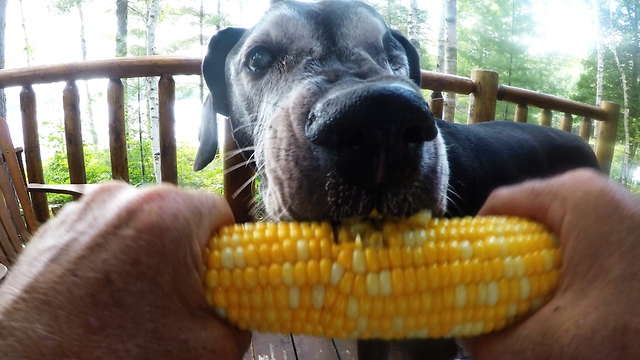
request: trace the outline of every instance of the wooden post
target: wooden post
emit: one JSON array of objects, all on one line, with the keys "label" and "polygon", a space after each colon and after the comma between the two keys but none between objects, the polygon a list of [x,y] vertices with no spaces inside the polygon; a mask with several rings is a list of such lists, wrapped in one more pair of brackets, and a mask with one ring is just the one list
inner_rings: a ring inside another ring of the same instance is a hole
[{"label": "wooden post", "polygon": [[[29,182],[44,184],[44,178],[39,138],[38,125],[36,113],[36,95],[31,85],[27,85],[22,88],[20,95],[24,149],[27,175]],[[30,193],[31,201],[38,222],[44,222],[50,218],[50,213],[46,193]]]},{"label": "wooden post", "polygon": [[161,181],[178,185],[177,164],[177,155],[175,135],[175,117],[174,113],[175,93],[175,80],[169,75],[163,75],[159,81],[159,113],[160,153]]},{"label": "wooden post", "polygon": [[612,161],[614,154],[614,150],[617,137],[617,130],[620,111],[620,105],[612,102],[602,101],[600,106],[607,111],[609,117],[605,120],[600,122],[597,131],[598,132],[595,147],[595,153],[601,168],[604,173],[610,175]]},{"label": "wooden post", "polygon": [[551,126],[552,124],[552,114],[551,110],[547,109],[543,109],[540,113],[539,118],[539,124],[545,126]]},{"label": "wooden post", "polygon": [[442,119],[443,117],[443,112],[444,100],[442,94],[442,92],[438,90],[434,90],[430,95],[429,100],[429,105],[430,109],[436,119],[437,118]]},{"label": "wooden post", "polygon": [[224,194],[233,212],[236,222],[240,223],[252,221],[249,209],[253,203],[254,191],[253,181],[254,173],[252,169],[248,166],[247,162],[238,150],[238,146],[233,138],[230,121],[225,117],[223,122],[224,126],[223,136],[219,137],[224,139],[221,148],[221,155],[223,160],[224,176]]},{"label": "wooden post", "polygon": [[67,158],[69,169],[70,182],[73,184],[86,184],[86,174],[84,158],[79,101],[79,93],[75,81],[69,80],[63,91],[63,98],[65,131],[65,135],[67,151]]},{"label": "wooden post", "polygon": [[517,122],[526,123],[528,118],[528,106],[525,104],[518,104],[516,107],[514,117],[514,121]]},{"label": "wooden post", "polygon": [[121,79],[110,79],[108,86],[107,93],[109,113],[109,138],[112,178],[130,182],[128,167],[128,161],[126,139],[125,114],[124,107],[124,87]]},{"label": "wooden post", "polygon": [[571,132],[572,131],[573,119],[572,115],[569,113],[564,113],[561,121],[560,128],[562,130],[567,132]]},{"label": "wooden post", "polygon": [[586,142],[589,142],[591,136],[592,130],[592,121],[590,118],[586,117],[581,120],[580,125],[579,132],[579,136],[583,138]]},{"label": "wooden post", "polygon": [[498,80],[499,77],[497,72],[485,70],[473,70],[471,73],[471,78],[475,85],[475,91],[469,95],[468,124],[472,124],[485,121],[490,121],[495,119],[495,114],[497,102]]}]

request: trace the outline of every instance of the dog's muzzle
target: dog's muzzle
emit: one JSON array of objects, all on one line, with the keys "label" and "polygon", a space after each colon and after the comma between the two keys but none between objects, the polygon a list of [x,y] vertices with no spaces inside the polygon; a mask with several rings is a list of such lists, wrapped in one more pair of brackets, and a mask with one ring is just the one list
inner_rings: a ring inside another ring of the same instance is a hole
[{"label": "dog's muzzle", "polygon": [[319,100],[311,109],[305,129],[308,140],[334,162],[336,174],[346,182],[368,191],[376,191],[408,183],[417,175],[423,156],[422,147],[425,142],[433,140],[438,134],[434,119],[425,101],[413,87],[401,82],[373,83],[359,84],[331,92]]}]

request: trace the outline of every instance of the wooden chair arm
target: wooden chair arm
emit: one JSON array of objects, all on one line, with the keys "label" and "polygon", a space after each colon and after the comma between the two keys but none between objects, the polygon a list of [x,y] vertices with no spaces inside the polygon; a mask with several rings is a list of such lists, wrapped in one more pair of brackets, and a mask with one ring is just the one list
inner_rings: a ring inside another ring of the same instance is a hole
[{"label": "wooden chair arm", "polygon": [[98,184],[46,184],[29,183],[27,186],[27,190],[31,192],[57,193],[77,196],[81,196],[94,187],[98,186]]},{"label": "wooden chair arm", "polygon": [[0,284],[7,273],[8,269],[5,265],[1,264],[0,265]]}]

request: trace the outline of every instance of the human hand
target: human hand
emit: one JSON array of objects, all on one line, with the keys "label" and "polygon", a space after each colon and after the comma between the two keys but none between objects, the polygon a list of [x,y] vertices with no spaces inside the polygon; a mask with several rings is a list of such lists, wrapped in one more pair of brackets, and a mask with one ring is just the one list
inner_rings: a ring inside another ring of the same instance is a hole
[{"label": "human hand", "polygon": [[550,302],[523,322],[502,332],[466,340],[464,346],[478,359],[598,359],[637,358],[640,353],[640,280],[640,265],[640,200],[621,186],[610,182],[602,175],[590,170],[578,170],[547,180],[537,180],[497,190],[491,195],[480,212],[481,215],[502,214],[526,217],[543,223],[558,236],[563,252],[562,272],[557,291]]},{"label": "human hand", "polygon": [[207,309],[201,278],[203,271],[203,250],[213,231],[223,225],[233,222],[233,216],[226,202],[214,194],[183,190],[167,185],[135,189],[123,183],[113,182],[100,187],[65,207],[54,219],[45,224],[30,242],[0,289],[0,352],[3,358],[67,358],[240,359],[249,345],[251,333],[239,331],[218,318]]}]

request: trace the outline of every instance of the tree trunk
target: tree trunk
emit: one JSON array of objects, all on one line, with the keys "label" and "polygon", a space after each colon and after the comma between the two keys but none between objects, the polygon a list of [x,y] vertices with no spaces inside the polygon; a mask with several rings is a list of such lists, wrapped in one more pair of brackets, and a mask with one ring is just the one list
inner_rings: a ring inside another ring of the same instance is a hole
[{"label": "tree trunk", "polygon": [[[92,108],[93,100],[88,81],[85,81],[85,89],[87,97],[87,122],[93,145],[98,146],[99,141],[95,127],[93,113]],[[83,60],[87,60],[87,52],[84,15],[83,13],[82,2],[78,2],[77,7],[80,20],[80,34],[82,57]]]},{"label": "tree trunk", "polygon": [[[457,0],[446,0],[445,25],[445,73],[455,75],[457,74],[457,31],[456,27],[457,19]],[[455,115],[456,92],[444,92],[444,120],[454,123]]]},{"label": "tree trunk", "polygon": [[408,36],[410,41],[418,51],[420,54],[420,11],[418,7],[418,4],[417,0],[410,0],[410,23]]},{"label": "tree trunk", "polygon": [[628,94],[629,89],[624,69],[619,59],[617,50],[613,45],[609,44],[609,50],[613,53],[616,64],[621,77],[623,94],[623,121],[625,136],[625,143],[622,168],[621,171],[620,182],[625,185],[627,184],[629,178],[630,168],[631,141],[629,127],[629,112],[630,114]]},{"label": "tree trunk", "polygon": [[[6,14],[7,0],[0,0],[0,69],[5,69],[5,41],[6,19]],[[6,119],[6,97],[4,89],[0,89],[0,117]]]},{"label": "tree trunk", "polygon": [[597,31],[596,37],[597,57],[596,84],[596,94],[595,105],[599,106],[602,100],[603,94],[604,70],[604,48],[602,38],[602,33],[603,29],[601,27],[599,14],[600,14],[599,0],[593,0],[594,19]]},{"label": "tree trunk", "polygon": [[116,8],[117,23],[116,46],[116,57],[123,57],[127,56],[127,41],[128,7],[128,0],[116,0]]},{"label": "tree trunk", "polygon": [[[512,82],[511,81],[513,73],[513,69],[515,46],[515,40],[514,36],[516,17],[516,7],[515,0],[512,0],[511,17],[510,31],[509,44],[509,51],[510,55],[509,62],[509,66],[507,70],[507,85],[511,86]],[[509,103],[505,101],[503,118],[507,119],[509,111]]]},{"label": "tree trunk", "polygon": [[[199,36],[200,52],[202,57],[204,56],[205,50],[204,27],[204,0],[200,0],[199,19]],[[204,103],[204,80],[203,76],[200,76],[199,87],[200,103]]]},{"label": "tree trunk", "polygon": [[[152,150],[154,170],[156,182],[160,183],[162,180],[162,174],[160,164],[160,147],[159,124],[158,82],[157,77],[149,77],[147,80],[148,95],[147,100],[148,115],[150,124],[152,145]],[[157,55],[157,51],[155,45],[157,23],[160,16],[160,0],[152,0],[148,12],[146,46],[146,55]],[[144,159],[143,153],[140,158]],[[142,152],[142,143],[141,150]]]},{"label": "tree trunk", "polygon": [[447,0],[442,0],[441,6],[442,5],[440,17],[438,36],[438,47],[437,58],[436,71],[442,73],[444,72],[445,54],[445,28],[446,8]]},{"label": "tree trunk", "polygon": [[24,44],[24,48],[26,59],[27,66],[30,66],[31,61],[32,57],[32,49],[28,35],[24,13],[23,1],[19,0],[19,5],[21,20],[21,25],[23,30]]}]

